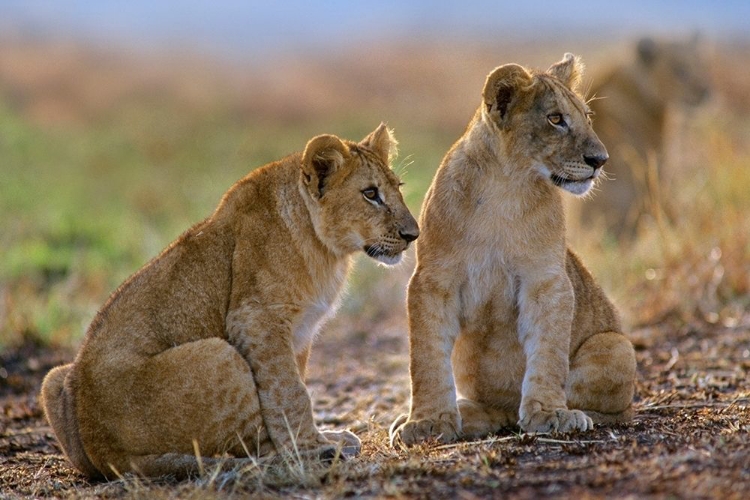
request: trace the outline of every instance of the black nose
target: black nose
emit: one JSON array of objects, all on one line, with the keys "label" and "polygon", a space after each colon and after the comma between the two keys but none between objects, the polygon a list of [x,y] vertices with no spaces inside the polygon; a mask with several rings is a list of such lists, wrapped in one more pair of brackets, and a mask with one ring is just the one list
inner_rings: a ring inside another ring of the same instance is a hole
[{"label": "black nose", "polygon": [[608,159],[608,154],[602,155],[594,155],[590,156],[586,155],[583,156],[585,163],[595,169],[601,168],[605,164]]},{"label": "black nose", "polygon": [[419,235],[418,229],[416,232],[408,231],[399,231],[399,236],[407,242],[411,242],[417,239]]}]

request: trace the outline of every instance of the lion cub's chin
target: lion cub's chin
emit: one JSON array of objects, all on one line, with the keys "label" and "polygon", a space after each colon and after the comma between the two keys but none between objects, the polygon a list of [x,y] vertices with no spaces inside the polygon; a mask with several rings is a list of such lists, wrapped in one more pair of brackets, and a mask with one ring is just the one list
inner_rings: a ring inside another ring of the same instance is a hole
[{"label": "lion cub's chin", "polygon": [[560,187],[576,196],[583,196],[587,194],[591,189],[593,187],[594,181],[593,179],[587,179],[582,181],[571,181],[563,183]]},{"label": "lion cub's chin", "polygon": [[403,253],[400,253],[395,255],[379,254],[373,255],[370,253],[366,252],[368,256],[369,256],[375,260],[380,264],[387,266],[393,266],[401,262]]},{"label": "lion cub's chin", "polygon": [[554,174],[544,165],[538,165],[537,170],[542,176],[551,182],[556,186],[575,195],[580,197],[585,195],[590,191],[594,184],[596,177],[598,177],[598,172],[595,173],[589,178],[578,180],[564,178]]},{"label": "lion cub's chin", "polygon": [[382,255],[375,258],[380,263],[386,266],[393,266],[401,262],[402,258],[402,254],[398,254],[394,256]]}]

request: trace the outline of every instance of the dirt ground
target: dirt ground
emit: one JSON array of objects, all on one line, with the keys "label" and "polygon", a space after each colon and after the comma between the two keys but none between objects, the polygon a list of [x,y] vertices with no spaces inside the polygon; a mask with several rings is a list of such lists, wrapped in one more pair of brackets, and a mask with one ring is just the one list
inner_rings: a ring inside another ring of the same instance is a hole
[{"label": "dirt ground", "polygon": [[352,325],[337,319],[317,345],[308,379],[319,425],[327,428],[350,427],[364,440],[360,458],[328,466],[311,467],[302,474],[223,474],[180,482],[165,480],[150,482],[130,477],[107,483],[90,483],[69,464],[61,453],[36,399],[43,374],[55,365],[73,358],[72,352],[41,347],[31,342],[0,354],[0,497],[204,498],[253,495],[306,497],[529,498],[750,498],[750,330],[719,327],[658,326],[638,329],[630,335],[637,349],[639,369],[636,419],[631,424],[597,428],[590,433],[539,437],[523,436],[510,431],[483,441],[442,446],[423,446],[408,450],[394,450],[389,446],[387,428],[394,417],[408,408],[408,369],[406,331],[403,317],[377,324]]}]

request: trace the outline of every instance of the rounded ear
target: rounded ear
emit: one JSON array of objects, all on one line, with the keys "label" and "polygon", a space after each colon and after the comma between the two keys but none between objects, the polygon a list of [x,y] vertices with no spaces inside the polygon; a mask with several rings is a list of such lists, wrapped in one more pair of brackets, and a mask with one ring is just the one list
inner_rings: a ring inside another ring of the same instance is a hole
[{"label": "rounded ear", "polygon": [[301,168],[304,180],[313,195],[319,198],[323,196],[327,178],[342,166],[350,156],[349,148],[335,135],[319,135],[308,141],[302,156]]},{"label": "rounded ear", "polygon": [[654,39],[646,37],[640,40],[637,45],[637,52],[639,59],[647,65],[649,65],[655,60],[657,53],[658,48],[656,43]]},{"label": "rounded ear", "polygon": [[570,53],[565,53],[562,60],[554,64],[547,70],[547,74],[551,75],[559,80],[567,87],[574,92],[577,92],[582,79],[585,67],[580,57]]},{"label": "rounded ear", "polygon": [[498,123],[507,117],[509,105],[517,96],[520,90],[531,83],[532,77],[526,69],[517,64],[507,64],[494,69],[488,76],[482,93],[483,99],[487,112],[492,116],[496,117]]},{"label": "rounded ear", "polygon": [[387,127],[383,122],[378,127],[361,141],[358,145],[370,150],[378,156],[386,165],[390,165],[390,161],[397,156],[397,149],[398,143],[395,138],[392,130]]}]

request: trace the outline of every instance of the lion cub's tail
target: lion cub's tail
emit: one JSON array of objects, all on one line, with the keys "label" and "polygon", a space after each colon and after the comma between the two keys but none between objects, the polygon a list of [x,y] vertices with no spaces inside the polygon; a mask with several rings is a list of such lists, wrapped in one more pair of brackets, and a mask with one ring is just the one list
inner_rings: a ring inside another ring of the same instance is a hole
[{"label": "lion cub's tail", "polygon": [[78,424],[74,409],[74,402],[67,378],[71,372],[72,364],[57,367],[50,371],[44,379],[41,388],[41,402],[45,415],[68,459],[81,471],[91,478],[102,477],[101,473],[90,461],[83,447],[79,432]]}]

